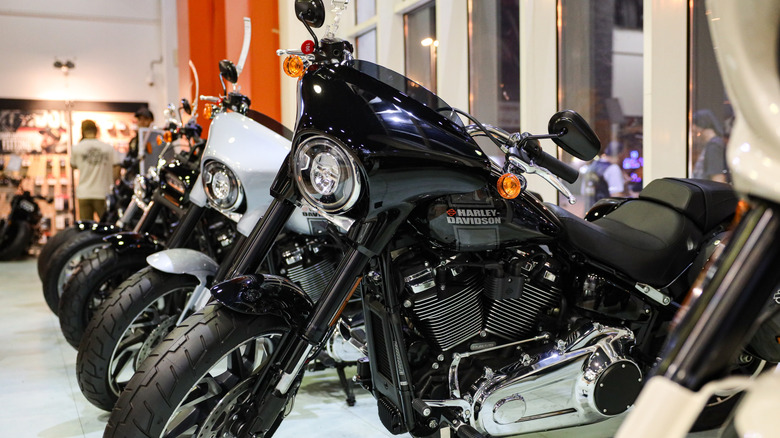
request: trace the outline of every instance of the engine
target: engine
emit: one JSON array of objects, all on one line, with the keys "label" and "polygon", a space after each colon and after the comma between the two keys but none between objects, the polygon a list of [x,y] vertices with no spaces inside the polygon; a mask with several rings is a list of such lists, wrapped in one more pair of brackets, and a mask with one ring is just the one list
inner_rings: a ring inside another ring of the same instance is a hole
[{"label": "engine", "polygon": [[552,258],[545,253],[517,251],[508,254],[504,262],[468,260],[464,255],[442,260],[410,250],[395,261],[405,282],[406,294],[403,304],[415,328],[440,351],[448,351],[462,343],[475,338],[479,340],[471,349],[489,347],[502,340],[509,341],[519,339],[536,332],[560,311],[561,299],[561,290],[559,286],[560,269]]},{"label": "engine", "polygon": [[289,236],[276,245],[276,255],[278,262],[279,273],[297,284],[316,302],[322,294],[329,281],[334,275],[339,256],[339,251],[329,245],[325,236],[312,237],[287,235]]},{"label": "engine", "polygon": [[466,418],[476,429],[491,436],[506,436],[597,422],[624,412],[634,401],[642,384],[642,371],[628,353],[634,342],[633,332],[627,328],[606,326],[588,319],[564,315],[568,300],[577,305],[580,296],[593,289],[592,276],[578,286],[583,292],[564,299],[564,279],[569,271],[543,249],[539,247],[495,253],[491,259],[472,253],[440,258],[432,251],[410,249],[393,259],[404,284],[402,305],[407,324],[424,341],[411,341],[409,347],[410,363],[416,372],[415,383],[418,397],[430,401],[429,407],[453,407],[466,414]]}]

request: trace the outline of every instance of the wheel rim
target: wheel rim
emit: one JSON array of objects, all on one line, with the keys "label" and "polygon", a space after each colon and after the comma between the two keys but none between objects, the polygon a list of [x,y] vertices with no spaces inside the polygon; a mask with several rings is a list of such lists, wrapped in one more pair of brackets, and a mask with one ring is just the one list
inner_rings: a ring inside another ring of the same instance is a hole
[{"label": "wheel rim", "polygon": [[58,278],[57,285],[58,297],[62,296],[65,284],[72,275],[78,265],[89,255],[106,246],[105,244],[101,243],[98,244],[90,245],[76,252],[68,259],[63,267],[60,271]]},{"label": "wheel rim", "polygon": [[201,377],[197,383],[190,389],[184,399],[176,408],[166,424],[161,437],[230,437],[235,436],[227,429],[241,403],[237,403],[253,385],[257,372],[265,366],[273,353],[275,346],[281,337],[281,333],[269,333],[243,343],[222,357],[220,361]]},{"label": "wheel rim", "polygon": [[160,343],[168,333],[173,330],[187,300],[193,289],[192,287],[182,287],[170,291],[157,299],[137,315],[121,336],[110,357],[107,379],[112,392],[118,396],[138,367],[156,345]]}]

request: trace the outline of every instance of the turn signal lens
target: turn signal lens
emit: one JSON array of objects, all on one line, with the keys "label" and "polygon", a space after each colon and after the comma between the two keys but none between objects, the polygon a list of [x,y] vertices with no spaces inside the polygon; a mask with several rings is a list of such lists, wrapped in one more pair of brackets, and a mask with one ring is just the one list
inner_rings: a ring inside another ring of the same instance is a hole
[{"label": "turn signal lens", "polygon": [[205,105],[203,112],[204,117],[209,120],[213,118],[213,106],[209,104]]},{"label": "turn signal lens", "polygon": [[513,199],[517,197],[522,192],[523,188],[522,184],[519,178],[515,175],[511,173],[506,173],[499,178],[497,182],[497,188],[500,195],[501,196],[506,199]]},{"label": "turn signal lens", "polygon": [[169,143],[173,141],[173,134],[169,131],[165,131],[163,135],[163,141],[167,143]]},{"label": "turn signal lens", "polygon": [[283,70],[288,76],[296,78],[300,77],[304,74],[305,70],[303,59],[298,56],[294,55],[290,55],[283,61]]},{"label": "turn signal lens", "polygon": [[158,146],[161,146],[164,140],[165,133],[163,136],[157,136],[155,141]]}]

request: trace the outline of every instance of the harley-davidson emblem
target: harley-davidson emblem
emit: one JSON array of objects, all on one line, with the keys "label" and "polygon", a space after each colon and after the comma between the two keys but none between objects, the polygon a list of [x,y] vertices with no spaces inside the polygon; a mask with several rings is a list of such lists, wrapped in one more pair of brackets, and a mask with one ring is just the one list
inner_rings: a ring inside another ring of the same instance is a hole
[{"label": "harley-davidson emblem", "polygon": [[474,225],[482,225],[497,224],[501,223],[501,218],[498,211],[495,209],[449,209],[447,212],[447,223],[451,224]]}]

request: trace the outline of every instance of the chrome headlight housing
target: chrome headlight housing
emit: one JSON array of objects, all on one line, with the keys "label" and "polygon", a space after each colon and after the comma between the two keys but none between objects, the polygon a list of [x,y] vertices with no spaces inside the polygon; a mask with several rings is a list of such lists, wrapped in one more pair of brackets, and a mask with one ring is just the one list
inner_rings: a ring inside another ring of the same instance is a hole
[{"label": "chrome headlight housing", "polygon": [[145,199],[147,195],[148,191],[147,178],[141,175],[136,175],[134,179],[133,187],[133,191],[135,196],[140,199]]},{"label": "chrome headlight housing", "polygon": [[360,196],[361,184],[358,169],[358,165],[344,147],[331,138],[322,136],[313,136],[303,141],[298,147],[295,153],[294,168],[294,174],[297,186],[306,201],[314,207],[328,213],[339,214],[347,211],[354,206]]},{"label": "chrome headlight housing", "polygon": [[243,200],[243,191],[239,179],[235,176],[234,172],[221,162],[212,160],[206,163],[203,168],[202,179],[205,191],[209,201],[214,207],[223,210],[232,211],[237,209],[241,204]]}]

